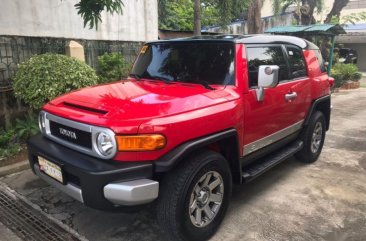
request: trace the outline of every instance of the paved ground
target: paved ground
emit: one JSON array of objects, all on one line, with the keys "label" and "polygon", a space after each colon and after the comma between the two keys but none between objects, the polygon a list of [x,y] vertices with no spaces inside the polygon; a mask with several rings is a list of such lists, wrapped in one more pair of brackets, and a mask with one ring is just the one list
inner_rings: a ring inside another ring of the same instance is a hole
[{"label": "paved ground", "polygon": [[[343,91],[334,95],[333,100],[333,110],[331,128],[327,135],[325,146],[318,162],[312,165],[302,165],[292,158],[273,169],[248,185],[235,187],[227,216],[218,232],[212,239],[213,241],[226,240],[243,240],[268,241],[291,240],[308,241],[313,240],[346,241],[362,241],[366,239],[366,88],[352,91]],[[132,214],[104,213],[87,208],[56,190],[35,177],[29,170],[0,179],[32,202],[40,206],[42,210],[71,227],[90,240],[105,240],[152,241],[161,240],[161,234],[154,219],[151,209]]]},{"label": "paved ground", "polygon": [[21,239],[17,237],[14,233],[1,223],[0,224],[0,240],[3,241],[21,241]]}]

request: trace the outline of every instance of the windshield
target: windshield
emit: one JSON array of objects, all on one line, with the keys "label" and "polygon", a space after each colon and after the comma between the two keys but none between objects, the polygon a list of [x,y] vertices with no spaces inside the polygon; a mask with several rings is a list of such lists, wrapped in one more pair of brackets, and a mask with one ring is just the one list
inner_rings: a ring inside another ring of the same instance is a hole
[{"label": "windshield", "polygon": [[161,43],[145,45],[142,49],[131,72],[131,76],[139,76],[139,78],[156,79],[167,81],[194,83],[203,84],[230,85],[235,84],[234,77],[234,45],[223,43],[209,43]]}]

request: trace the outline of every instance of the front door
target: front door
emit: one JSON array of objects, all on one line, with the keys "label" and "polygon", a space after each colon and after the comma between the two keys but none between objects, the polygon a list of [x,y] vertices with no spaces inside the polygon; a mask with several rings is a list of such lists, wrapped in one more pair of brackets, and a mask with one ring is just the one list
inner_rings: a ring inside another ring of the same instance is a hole
[{"label": "front door", "polygon": [[[249,87],[249,92],[244,98],[244,111],[245,115],[244,122],[244,147],[243,156],[247,155],[284,138],[300,129],[303,121],[307,112],[308,104],[310,105],[310,82],[308,79],[306,66],[301,49],[294,46],[275,45],[255,45],[247,46],[247,56]],[[260,65],[277,65],[280,67],[279,72],[279,84],[273,88],[265,88],[264,101],[257,101],[255,88],[257,88],[258,80],[258,70]]]}]

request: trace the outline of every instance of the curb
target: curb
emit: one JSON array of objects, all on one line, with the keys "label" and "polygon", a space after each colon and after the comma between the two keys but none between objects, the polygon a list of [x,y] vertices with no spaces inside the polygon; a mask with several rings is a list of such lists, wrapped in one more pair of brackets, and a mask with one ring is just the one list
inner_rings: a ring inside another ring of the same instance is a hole
[{"label": "curb", "polygon": [[26,161],[19,162],[14,164],[1,167],[0,168],[0,177],[8,175],[13,173],[22,171],[30,168],[28,160],[24,160]]}]

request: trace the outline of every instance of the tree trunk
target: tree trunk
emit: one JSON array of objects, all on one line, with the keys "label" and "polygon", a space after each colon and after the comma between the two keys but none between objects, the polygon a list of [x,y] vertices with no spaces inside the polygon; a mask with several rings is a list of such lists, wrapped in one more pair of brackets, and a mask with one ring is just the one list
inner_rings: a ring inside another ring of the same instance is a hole
[{"label": "tree trunk", "polygon": [[247,22],[248,28],[248,34],[256,34],[261,33],[262,28],[261,23],[261,9],[262,1],[260,0],[251,0],[250,3],[248,10],[248,24]]},{"label": "tree trunk", "polygon": [[348,4],[349,0],[335,0],[333,4],[333,6],[331,10],[328,14],[325,20],[324,19],[324,23],[330,23],[332,19],[333,16],[340,17],[341,10]]},{"label": "tree trunk", "polygon": [[194,35],[196,36],[200,36],[201,34],[201,25],[200,8],[200,0],[194,0]]},{"label": "tree trunk", "polygon": [[300,21],[302,25],[306,25],[315,24],[316,22],[316,21],[313,15],[314,15],[314,10],[316,6],[316,0],[302,0],[302,5],[300,9],[301,14],[300,19]]}]

